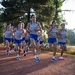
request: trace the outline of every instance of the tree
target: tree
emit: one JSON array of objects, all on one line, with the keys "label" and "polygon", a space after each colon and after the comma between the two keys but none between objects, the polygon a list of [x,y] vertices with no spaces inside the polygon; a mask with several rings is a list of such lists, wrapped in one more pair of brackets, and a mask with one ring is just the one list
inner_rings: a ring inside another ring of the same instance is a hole
[{"label": "tree", "polygon": [[0,23],[0,43],[4,42],[3,41],[3,34],[4,28],[3,23]]},{"label": "tree", "polygon": [[57,20],[57,27],[59,28],[62,21],[62,16],[61,16],[58,14],[62,12],[61,7],[64,1],[65,0],[49,0],[49,1],[45,7],[44,5],[44,9],[42,6],[42,9],[40,13],[37,14],[40,16],[37,16],[41,18],[38,18],[40,22],[40,19],[44,24],[45,22],[45,26],[44,26],[46,30],[47,27],[47,30],[50,26],[50,22],[53,20]]},{"label": "tree", "polygon": [[69,39],[70,43],[70,45],[75,45],[75,33],[72,29],[68,29],[67,32],[67,39]]},{"label": "tree", "polygon": [[[50,16],[51,18],[48,19],[51,19],[52,17],[53,16],[54,18],[55,14],[55,13],[59,13],[55,10],[57,9],[62,6],[60,5],[64,2],[61,2],[64,0],[37,0],[39,1],[35,0],[3,0],[1,4],[5,7],[5,9],[3,13],[2,12],[2,16],[3,20],[1,21],[5,20],[3,21],[11,21],[20,17],[27,13],[27,18],[29,19],[27,19],[29,22],[30,18],[30,13],[35,13],[41,15],[43,19],[43,16],[47,17],[46,18]],[[33,11],[35,12],[31,12],[31,9],[35,10]],[[56,3],[57,2],[59,3]]]},{"label": "tree", "polygon": [[38,0],[3,0],[1,4],[5,7],[5,9],[3,13],[2,12],[2,16],[5,22],[6,21],[10,21],[18,18],[22,16],[26,13],[28,14],[27,18],[28,16],[28,22],[30,19],[30,15],[31,11],[30,11],[32,7],[35,11],[40,8],[40,5],[45,5],[48,0],[43,0],[45,1],[41,0],[36,1]]},{"label": "tree", "polygon": [[[17,25],[18,21],[21,20],[27,25],[27,24],[30,20],[30,16],[33,12],[34,13],[37,15],[38,22],[39,20],[41,24],[43,29],[45,30],[49,28],[50,26],[50,22],[53,20],[57,20],[58,27],[57,25],[58,28],[62,20],[62,16],[61,18],[59,14],[61,11],[61,9],[60,9],[64,1],[65,0],[37,0],[39,1],[35,0],[3,0],[1,4],[5,7],[3,10],[4,11],[1,16],[0,19],[0,21],[5,22],[10,22],[14,25]],[[31,9],[35,10],[32,12]],[[43,22],[45,24],[43,27]]]},{"label": "tree", "polygon": [[[0,16],[0,22],[8,22],[6,23],[10,22],[14,25],[17,25],[18,21],[20,20],[24,21],[26,25],[27,25],[27,24],[30,20],[30,15],[33,13],[35,13],[37,16],[38,21],[40,21],[42,25],[43,29],[45,29],[45,30],[49,28],[50,26],[50,22],[55,19],[58,21],[59,24],[61,19],[62,20],[60,16],[59,17],[59,12],[61,12],[60,6],[61,7],[64,1],[65,0],[2,0],[1,4],[5,7],[0,10],[2,11],[3,10],[2,14]],[[35,10],[32,12],[31,9]],[[44,27],[43,25],[44,22]]]}]

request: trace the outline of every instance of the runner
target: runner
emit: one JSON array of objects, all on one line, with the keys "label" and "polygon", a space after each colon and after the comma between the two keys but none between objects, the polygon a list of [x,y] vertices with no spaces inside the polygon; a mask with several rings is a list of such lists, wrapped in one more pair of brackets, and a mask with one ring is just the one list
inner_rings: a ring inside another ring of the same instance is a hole
[{"label": "runner", "polygon": [[[56,53],[57,49],[57,42],[56,44],[57,33],[58,31],[56,27],[56,23],[55,19],[52,23],[52,25],[48,30],[47,32],[48,36],[48,41],[50,50],[53,50],[54,53],[52,59],[50,59],[54,62],[58,62],[57,61],[55,58]],[[53,44],[53,48],[52,46]]]},{"label": "runner", "polygon": [[32,22],[28,23],[27,27],[27,31],[30,33],[30,37],[31,45],[33,49],[34,59],[35,57],[36,62],[39,62],[40,60],[37,55],[36,44],[38,36],[38,31],[42,30],[41,29],[41,26],[39,22],[36,21],[36,15],[33,15],[31,16]]},{"label": "runner", "polygon": [[17,55],[16,59],[19,60],[20,60],[20,56],[18,55],[20,55],[21,45],[22,40],[22,36],[24,32],[22,29],[22,23],[21,21],[18,25],[18,27],[15,32],[14,36],[15,42],[14,40],[15,46],[15,48],[14,49]]},{"label": "runner", "polygon": [[45,47],[44,46],[44,37],[41,31],[38,31],[38,35],[37,46],[38,54],[42,53],[41,52],[41,48]]},{"label": "runner", "polygon": [[25,40],[26,30],[24,28],[24,23],[22,21],[22,29],[24,33],[22,34],[22,38],[21,42],[22,40],[21,45],[21,49],[23,50],[23,54],[24,52],[26,47]]},{"label": "runner", "polygon": [[13,33],[12,35],[13,32],[11,30],[11,24],[8,24],[6,27],[4,34],[4,42],[6,46],[7,51],[6,49],[6,55],[10,55],[8,54],[11,53],[10,48],[11,50],[12,39]]},{"label": "runner", "polygon": [[30,36],[28,32],[26,32],[25,39],[25,43],[26,47],[25,48],[24,55],[25,57],[28,52],[29,48],[29,45],[28,47]]},{"label": "runner", "polygon": [[61,50],[61,54],[59,58],[60,60],[64,60],[63,55],[63,54],[66,49],[66,37],[67,39],[66,34],[67,32],[65,28],[65,24],[63,22],[61,25],[61,28],[59,32],[58,39],[58,45],[60,45]]},{"label": "runner", "polygon": [[29,36],[28,32],[24,29],[24,23],[22,23],[22,29],[24,32],[22,36],[22,42],[23,52],[23,56],[26,56],[26,52],[27,53],[29,48],[28,45],[29,40]]}]

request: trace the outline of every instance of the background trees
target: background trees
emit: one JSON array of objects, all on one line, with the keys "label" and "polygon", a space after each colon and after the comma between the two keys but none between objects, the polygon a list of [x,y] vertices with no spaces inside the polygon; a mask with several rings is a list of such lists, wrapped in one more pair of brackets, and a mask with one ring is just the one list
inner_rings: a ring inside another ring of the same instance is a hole
[{"label": "background trees", "polygon": [[67,39],[69,39],[70,45],[75,45],[75,31],[71,29],[68,29],[67,32]]},{"label": "background trees", "polygon": [[[60,9],[62,5],[64,0],[2,0],[1,4],[5,7],[3,13],[1,15],[0,21],[4,22],[8,22],[13,21],[19,18],[19,19],[23,18],[22,19],[26,17],[26,19],[29,23],[30,19],[30,14],[33,13],[37,14],[38,18],[38,20],[40,20],[42,22],[48,23],[49,25],[50,21],[53,21],[51,20],[56,19],[57,20],[59,16],[59,14],[57,13],[61,12],[61,9]],[[34,9],[33,10],[33,11],[30,10]]]},{"label": "background trees", "polygon": [[3,7],[0,11],[2,11],[0,15],[0,24],[1,22],[0,26],[1,24],[3,27],[3,23],[8,23],[8,22],[12,23],[12,25],[16,26],[19,21],[22,20],[25,24],[25,28],[27,25],[27,24],[30,20],[30,15],[34,13],[35,14],[37,15],[37,20],[40,21],[42,27],[44,31],[50,27],[50,24],[52,20],[57,20],[57,27],[59,27],[62,20],[62,17],[58,14],[61,13],[61,7],[64,1],[65,0],[0,0],[2,1],[1,4],[4,8]]}]

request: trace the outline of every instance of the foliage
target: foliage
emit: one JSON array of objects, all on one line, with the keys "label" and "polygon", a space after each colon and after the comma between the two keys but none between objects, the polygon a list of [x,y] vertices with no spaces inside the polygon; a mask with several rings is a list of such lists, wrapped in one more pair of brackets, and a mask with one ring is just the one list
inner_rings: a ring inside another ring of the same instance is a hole
[{"label": "foliage", "polygon": [[69,39],[70,43],[70,45],[75,45],[75,33],[72,29],[68,29],[67,32],[67,38]]},{"label": "foliage", "polygon": [[3,23],[0,23],[0,43],[4,42],[3,41],[3,32],[4,28]]},{"label": "foliage", "polygon": [[[35,13],[37,15],[37,19],[41,24],[41,25],[45,31],[46,30],[50,27],[50,22],[55,19],[57,20],[57,23],[58,27],[57,25],[58,29],[60,24],[62,20],[62,17],[60,17],[59,13],[61,13],[61,7],[64,1],[65,0],[2,0],[1,4],[2,4],[4,8],[1,9],[1,12],[3,9],[3,11],[0,16],[0,22],[4,22],[9,23],[9,22],[13,24],[12,25],[16,26],[21,19],[25,24],[25,28],[27,25],[27,24],[30,20],[30,15]],[[32,8],[33,10],[34,11],[31,10]],[[43,25],[44,22],[44,27]],[[2,35],[2,32],[1,33]]]},{"label": "foliage", "polygon": [[[59,15],[56,15],[60,12],[61,12],[60,6],[61,7],[63,3],[63,0],[37,0],[39,1],[35,0],[3,0],[1,4],[6,8],[3,9],[5,9],[1,16],[3,18],[0,18],[0,21],[9,22],[10,21],[14,22],[14,20],[16,20],[21,17],[24,17],[22,19],[26,17],[28,17],[26,19],[29,23],[30,19],[30,14],[33,13],[37,14],[38,18],[39,21],[40,19],[40,21],[45,23],[48,24],[49,27],[50,21],[52,21],[54,19],[58,20],[59,18],[58,19]],[[31,9],[35,10],[32,12]]]}]

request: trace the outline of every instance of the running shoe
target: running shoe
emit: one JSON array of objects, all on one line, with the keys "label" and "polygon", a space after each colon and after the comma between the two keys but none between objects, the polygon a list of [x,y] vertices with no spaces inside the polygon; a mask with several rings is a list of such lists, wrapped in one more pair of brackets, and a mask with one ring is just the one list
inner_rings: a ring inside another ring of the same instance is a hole
[{"label": "running shoe", "polygon": [[20,60],[20,58],[18,54],[16,57],[17,60]]},{"label": "running shoe", "polygon": [[47,44],[43,47],[47,48],[48,46],[48,44]]},{"label": "running shoe", "polygon": [[35,59],[36,62],[40,62],[40,60],[37,56]]},{"label": "running shoe", "polygon": [[20,58],[18,57],[15,58],[18,60],[20,60]]},{"label": "running shoe", "polygon": [[59,60],[63,60],[65,59],[61,56],[60,55]]},{"label": "running shoe", "polygon": [[54,62],[56,62],[58,61],[54,58],[50,59]]},{"label": "running shoe", "polygon": [[41,51],[39,51],[38,54],[41,54]]},{"label": "running shoe", "polygon": [[23,56],[26,56],[26,53],[24,53]]},{"label": "running shoe", "polygon": [[29,47],[27,45],[26,49],[26,53],[28,53]]},{"label": "running shoe", "polygon": [[6,54],[8,57],[9,53],[9,50],[6,50]]}]

